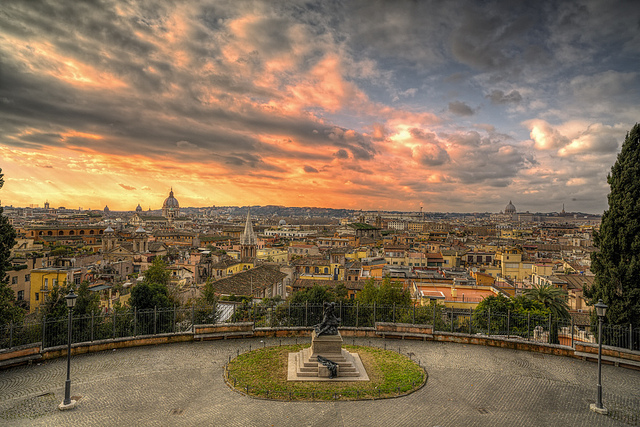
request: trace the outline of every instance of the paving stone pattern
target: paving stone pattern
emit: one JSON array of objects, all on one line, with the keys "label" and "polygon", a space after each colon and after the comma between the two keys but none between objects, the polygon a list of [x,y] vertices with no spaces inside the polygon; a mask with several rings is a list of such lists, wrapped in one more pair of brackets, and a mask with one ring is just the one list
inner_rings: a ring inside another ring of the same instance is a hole
[{"label": "paving stone pattern", "polygon": [[[256,339],[196,342],[122,349],[72,357],[72,396],[81,396],[78,406],[70,411],[57,411],[57,404],[63,400],[66,375],[66,358],[0,371],[0,425],[19,426],[116,426],[120,425],[181,426],[421,426],[568,426],[628,425],[618,419],[593,413],[587,408],[596,398],[597,364],[569,358],[497,348],[449,343],[347,338],[345,342],[398,349],[426,367],[430,376],[424,388],[408,396],[391,399],[360,401],[311,402],[284,402],[253,399],[231,390],[224,382],[223,369],[230,356],[264,344]],[[603,365],[603,388],[610,401],[640,397],[640,372]],[[294,339],[266,339],[268,346],[295,343]]]}]

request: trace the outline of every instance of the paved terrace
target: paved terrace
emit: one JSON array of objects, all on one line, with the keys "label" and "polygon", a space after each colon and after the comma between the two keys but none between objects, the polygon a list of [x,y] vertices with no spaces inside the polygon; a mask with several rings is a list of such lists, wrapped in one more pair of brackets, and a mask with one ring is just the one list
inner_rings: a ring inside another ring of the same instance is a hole
[{"label": "paved terrace", "polygon": [[[356,344],[392,347],[413,355],[428,369],[429,377],[426,387],[408,396],[386,400],[318,402],[283,402],[252,399],[229,389],[223,381],[223,368],[230,354],[263,344],[258,339],[194,342],[133,348],[75,356],[72,360],[72,396],[83,396],[73,411],[58,412],[57,406],[63,399],[66,374],[66,358],[0,371],[0,424],[23,426],[189,425],[243,426],[537,426],[626,425],[617,420],[591,412],[588,405],[595,401],[597,368],[595,363],[563,357],[498,348],[450,343],[369,339],[355,339]],[[607,400],[623,401],[640,397],[640,371],[603,365],[604,405],[609,406]],[[280,339],[266,339],[266,345],[279,345]],[[282,339],[282,344],[295,342],[293,338]]]}]

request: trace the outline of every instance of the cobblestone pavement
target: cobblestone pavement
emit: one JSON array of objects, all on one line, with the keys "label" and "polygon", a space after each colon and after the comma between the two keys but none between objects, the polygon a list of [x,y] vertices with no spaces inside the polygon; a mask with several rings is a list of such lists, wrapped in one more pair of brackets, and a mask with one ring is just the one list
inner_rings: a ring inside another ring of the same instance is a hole
[{"label": "cobblestone pavement", "polygon": [[[428,372],[429,378],[425,387],[408,396],[386,400],[319,402],[283,402],[252,399],[233,391],[224,384],[223,369],[230,355],[263,345],[258,338],[242,340],[195,342],[124,349],[72,357],[72,396],[81,396],[78,406],[70,411],[57,411],[57,405],[63,400],[66,375],[66,358],[0,371],[0,424],[22,426],[94,425],[99,426],[135,425],[262,426],[534,426],[626,425],[612,417],[595,414],[589,410],[589,404],[595,401],[597,364],[568,358],[489,347],[448,343],[370,339],[354,339],[356,344],[393,348],[418,359]],[[604,405],[608,406],[640,397],[640,372],[603,365]],[[266,339],[266,346],[293,343],[294,339]],[[345,338],[346,343],[355,342],[350,338]]]}]

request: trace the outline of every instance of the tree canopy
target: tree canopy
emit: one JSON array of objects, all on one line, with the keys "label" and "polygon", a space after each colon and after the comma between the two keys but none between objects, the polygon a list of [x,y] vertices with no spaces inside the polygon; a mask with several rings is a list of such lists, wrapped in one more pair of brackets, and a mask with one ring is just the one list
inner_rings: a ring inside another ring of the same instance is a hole
[{"label": "tree canopy", "polygon": [[341,289],[335,289],[329,286],[314,284],[315,286],[293,293],[289,298],[290,303],[297,304],[302,304],[306,302],[320,304],[326,301],[331,302],[338,301],[343,298],[337,294],[344,295]]},{"label": "tree canopy", "polygon": [[540,303],[545,309],[549,310],[553,318],[558,319],[565,319],[569,318],[569,307],[567,301],[567,292],[550,284],[543,285],[535,285],[530,289],[526,289],[524,292],[524,296],[531,301]]},{"label": "tree canopy", "polygon": [[170,274],[167,263],[160,257],[156,257],[153,261],[151,266],[144,272],[144,282],[148,284],[154,283],[163,285],[167,286],[170,282]]},{"label": "tree canopy", "polygon": [[408,290],[404,288],[401,283],[391,281],[390,277],[386,277],[378,286],[372,278],[366,281],[362,291],[357,296],[358,301],[364,304],[393,305],[407,306],[411,304],[411,296]]},{"label": "tree canopy", "polygon": [[[64,282],[60,285],[56,283],[48,294],[44,304],[40,310],[40,314],[49,318],[56,318],[63,317],[68,315],[68,309],[66,303],[66,296],[73,287]],[[84,280],[74,291],[77,296],[76,302],[73,311],[73,316],[81,316],[100,311],[100,298],[98,293],[89,290],[89,283]]]},{"label": "tree canopy", "polygon": [[157,257],[153,261],[152,265],[144,272],[144,278],[143,282],[136,285],[132,288],[131,295],[129,302],[130,306],[135,307],[139,310],[158,308],[167,308],[173,306],[173,301],[168,288],[170,281],[170,273],[167,267],[167,263],[161,258]]},{"label": "tree canopy", "polygon": [[509,298],[501,294],[490,296],[481,301],[474,310],[474,314],[477,317],[484,316],[486,312],[490,309],[492,313],[497,313],[505,314],[510,311],[514,314],[529,314],[533,315],[546,316],[549,314],[549,310],[540,302],[523,296],[518,296],[513,298]]},{"label": "tree canopy", "polygon": [[[12,322],[16,323],[22,320],[24,316],[24,311],[15,305],[15,295],[9,284],[9,280],[5,273],[10,266],[10,258],[11,250],[16,242],[16,232],[5,215],[3,215],[3,210],[0,205],[0,326]],[[2,188],[4,181],[1,168],[0,171],[0,188]]]},{"label": "tree canopy", "polygon": [[139,310],[153,309],[154,307],[161,308],[167,308],[172,306],[172,300],[169,298],[167,286],[159,283],[151,283],[143,282],[133,287],[131,292],[131,296],[128,303]]},{"label": "tree canopy", "polygon": [[598,250],[592,254],[591,270],[595,275],[594,285],[585,289],[584,293],[592,305],[601,299],[608,305],[607,319],[610,324],[631,324],[635,327],[640,326],[640,126],[637,122],[627,135],[616,161],[606,179],[611,188],[607,199],[609,207],[604,213],[599,231],[594,234],[594,244]]}]

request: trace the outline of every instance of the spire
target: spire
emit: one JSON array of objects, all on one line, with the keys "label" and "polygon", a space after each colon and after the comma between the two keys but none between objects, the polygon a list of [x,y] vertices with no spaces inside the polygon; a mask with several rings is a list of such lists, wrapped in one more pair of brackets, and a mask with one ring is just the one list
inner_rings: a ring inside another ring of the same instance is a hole
[{"label": "spire", "polygon": [[244,232],[241,237],[240,241],[241,245],[257,245],[257,238],[254,232],[251,221],[250,214],[250,208],[249,208],[246,221]]}]

